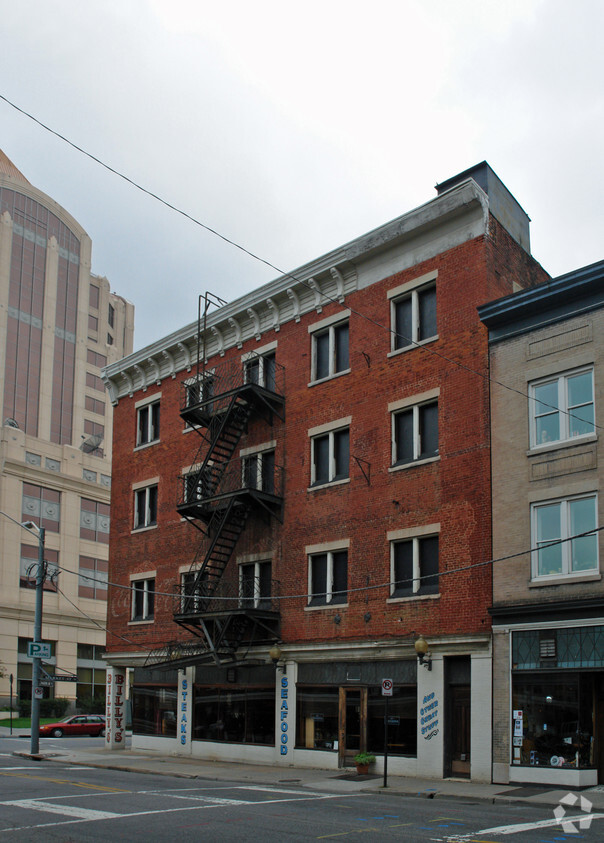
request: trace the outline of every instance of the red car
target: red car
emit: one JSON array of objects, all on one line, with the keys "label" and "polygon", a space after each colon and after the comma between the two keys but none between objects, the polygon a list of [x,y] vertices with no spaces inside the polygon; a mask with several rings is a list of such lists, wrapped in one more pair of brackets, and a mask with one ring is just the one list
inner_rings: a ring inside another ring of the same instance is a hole
[{"label": "red car", "polygon": [[39,727],[39,735],[44,737],[49,736],[55,737],[83,735],[98,736],[105,736],[105,717],[101,715],[73,715],[67,717],[62,720],[55,723],[46,724]]}]

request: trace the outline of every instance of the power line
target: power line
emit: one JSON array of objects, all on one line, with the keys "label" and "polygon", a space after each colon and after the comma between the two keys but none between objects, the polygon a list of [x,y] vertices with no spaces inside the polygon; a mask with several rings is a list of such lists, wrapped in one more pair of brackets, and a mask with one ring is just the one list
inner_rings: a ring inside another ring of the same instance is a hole
[{"label": "power line", "polygon": [[[396,581],[397,585],[427,579],[432,580],[453,574],[461,573],[514,559],[534,553],[578,539],[594,535],[604,530],[604,526],[567,537],[540,544],[539,547],[534,547],[504,556],[438,572],[437,574],[424,575]],[[393,579],[379,584],[346,589],[346,593],[368,592],[385,588],[391,588],[395,584]],[[157,596],[164,596],[176,600],[182,597],[187,597],[204,599],[204,595],[198,595],[194,593],[180,595],[173,592],[163,592],[152,589],[151,593]],[[114,588],[131,591],[131,586],[110,582],[86,575],[84,579],[105,584]],[[271,600],[279,602],[290,600],[308,599],[309,595],[307,592],[302,594],[279,596],[271,596]],[[240,597],[218,597],[208,596],[208,599],[218,599],[224,602],[240,602],[246,598]],[[63,572],[81,576],[81,574],[61,566],[56,566]]]},{"label": "power line", "polygon": [[[0,99],[45,130],[144,194],[154,199],[166,207],[182,216],[201,228],[273,270],[283,277],[288,278],[314,292],[309,283],[287,271],[283,270],[271,262],[248,249],[157,194],[81,147],[28,112],[15,104],[4,95],[0,93]],[[348,308],[351,313],[396,337],[401,337],[411,346],[417,347],[469,373],[477,376],[488,382],[535,402],[582,422],[587,421],[567,410],[537,399],[522,390],[510,386],[494,378],[488,373],[479,372],[464,364],[447,356],[428,345],[423,344],[403,335],[386,325],[353,308]],[[332,303],[339,303],[339,299],[320,291],[323,298]],[[597,430],[604,428],[594,422],[589,422]]]}]

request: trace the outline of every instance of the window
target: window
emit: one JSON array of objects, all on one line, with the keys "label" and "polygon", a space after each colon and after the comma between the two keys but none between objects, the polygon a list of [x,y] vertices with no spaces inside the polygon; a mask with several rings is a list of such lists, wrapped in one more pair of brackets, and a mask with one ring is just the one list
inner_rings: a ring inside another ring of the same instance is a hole
[{"label": "window", "polygon": [[99,353],[89,349],[87,353],[87,362],[92,365],[102,368],[107,365],[107,357]]},{"label": "window", "polygon": [[114,307],[110,304],[108,306],[108,323],[109,327],[114,328],[115,315],[115,311]]},{"label": "window", "polygon": [[311,486],[320,485],[349,478],[349,428],[329,431],[324,434],[311,437]]},{"label": "window", "polygon": [[262,386],[271,391],[275,391],[276,357],[274,352],[261,355],[255,355],[244,361],[245,382]]},{"label": "window", "polygon": [[[39,550],[38,547],[30,546],[22,544],[20,552],[20,588],[35,588],[37,579]],[[46,574],[43,586],[44,591],[49,591],[56,592],[58,588],[59,562],[59,555],[58,551],[45,548],[44,557],[46,564]]]},{"label": "window", "polygon": [[134,529],[156,525],[157,521],[157,508],[158,488],[157,484],[136,490],[134,494]]},{"label": "window", "polygon": [[199,570],[193,570],[181,573],[181,592],[180,611],[184,614],[194,613],[202,611],[207,600],[207,572],[199,576]]},{"label": "window", "polygon": [[[214,396],[215,388],[215,381],[213,373],[205,373],[198,376],[190,378],[184,381],[186,407],[192,407],[205,402],[210,402]],[[211,413],[212,409],[212,403],[207,403],[206,407]]]},{"label": "window", "polygon": [[339,550],[313,554],[309,556],[309,606],[346,603],[347,599],[347,582],[348,550]]},{"label": "window", "polygon": [[92,308],[98,309],[99,305],[99,296],[100,290],[98,286],[91,284],[89,290],[89,303]]},{"label": "window", "polygon": [[270,608],[271,602],[271,572],[272,568],[270,560],[243,564],[239,568],[239,592],[242,606],[257,608]]},{"label": "window", "polygon": [[134,621],[148,620],[153,619],[154,615],[155,578],[134,580],[132,583],[132,614],[131,619]]},{"label": "window", "polygon": [[421,595],[437,594],[439,590],[438,572],[439,568],[439,537],[432,535],[391,542],[392,586],[392,597],[407,597]]},{"label": "window", "polygon": [[312,382],[332,377],[337,374],[349,370],[349,327],[348,320],[330,326],[324,329],[314,331],[312,335]]},{"label": "window", "polygon": [[392,350],[404,349],[433,338],[437,336],[436,313],[436,288],[434,284],[412,290],[409,294],[393,299],[391,303],[392,338]]},{"label": "window", "polygon": [[160,401],[144,405],[137,410],[137,432],[136,445],[139,446],[148,444],[159,440],[160,426]]},{"label": "window", "polygon": [[104,393],[105,391],[103,380],[99,377],[91,372],[86,372],[86,385],[87,387]]},{"label": "window", "polygon": [[100,415],[104,415],[105,411],[105,403],[99,399],[89,396],[85,396],[85,409],[96,414]]},{"label": "window", "polygon": [[243,483],[245,488],[255,489],[272,494],[275,492],[275,454],[274,450],[267,450],[243,457],[242,461]]},{"label": "window", "polygon": [[[106,674],[106,663],[102,657],[106,650],[103,646],[84,644],[77,644],[77,706],[92,706],[98,710],[104,710]],[[87,722],[98,722],[94,717],[89,715],[86,719]]]},{"label": "window", "polygon": [[203,500],[213,496],[217,486],[218,475],[211,462],[202,470],[198,467],[190,471],[182,476],[183,488],[183,503],[192,504]]},{"label": "window", "polygon": [[110,521],[109,514],[110,510],[109,505],[96,501],[85,499],[81,499],[80,532],[80,538],[103,543],[108,544],[109,542]]},{"label": "window", "polygon": [[597,496],[591,495],[533,505],[532,511],[533,557],[533,578],[558,577],[598,571],[599,567],[597,534],[581,535],[597,528]]},{"label": "window", "polygon": [[595,433],[593,370],[589,369],[553,377],[533,384],[530,387],[531,446],[535,447],[588,435]]},{"label": "window", "polygon": [[397,465],[430,458],[437,456],[439,452],[438,433],[438,404],[436,400],[428,403],[412,406],[392,414],[392,457],[393,465]]},{"label": "window", "polygon": [[61,513],[60,498],[60,492],[26,483],[24,482],[22,500],[22,521],[33,521],[40,527],[44,528],[48,531],[56,533],[60,532],[60,517]]},{"label": "window", "polygon": [[215,685],[208,687],[196,684],[193,688],[193,703],[194,709],[192,731],[192,740],[210,741],[275,746],[275,690],[264,677],[260,680],[255,677],[244,684],[236,684],[226,688],[220,688]]},{"label": "window", "polygon": [[107,600],[108,576],[108,561],[86,556],[79,556],[79,574],[78,593],[80,597],[103,600]]},{"label": "window", "polygon": [[89,331],[94,332],[98,332],[98,317],[89,314],[88,319],[88,327]]}]

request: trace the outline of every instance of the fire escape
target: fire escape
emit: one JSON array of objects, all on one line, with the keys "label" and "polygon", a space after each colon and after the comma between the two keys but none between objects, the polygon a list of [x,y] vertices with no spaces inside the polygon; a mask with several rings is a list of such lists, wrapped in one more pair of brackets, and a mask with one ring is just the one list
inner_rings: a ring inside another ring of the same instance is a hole
[{"label": "fire escape", "polygon": [[[283,500],[283,469],[275,465],[273,450],[242,456],[237,455],[238,446],[249,425],[261,422],[272,425],[275,417],[284,418],[284,372],[272,355],[253,357],[245,361],[226,362],[198,373],[183,384],[184,392],[180,414],[185,423],[198,433],[201,440],[193,468],[183,477],[177,510],[204,535],[188,573],[180,578],[174,621],[198,637],[197,647],[180,649],[187,662],[186,650],[195,651],[197,660],[214,661],[217,665],[235,663],[243,651],[254,645],[279,640],[280,616],[278,608],[278,584],[265,576],[240,578],[234,583],[232,575],[222,578],[236,545],[248,522],[258,518],[282,520]],[[181,662],[178,651],[168,657]]]}]

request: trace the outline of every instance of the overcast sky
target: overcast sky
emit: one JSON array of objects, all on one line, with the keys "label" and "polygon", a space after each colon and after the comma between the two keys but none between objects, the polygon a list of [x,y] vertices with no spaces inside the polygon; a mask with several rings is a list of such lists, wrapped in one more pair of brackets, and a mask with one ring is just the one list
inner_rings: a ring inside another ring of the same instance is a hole
[{"label": "overcast sky", "polygon": [[[1,2],[0,93],[84,149],[184,211],[287,272],[436,196],[433,185],[486,158],[532,219],[532,253],[554,277],[604,258],[603,222],[604,168],[604,4],[599,0],[372,0],[308,0],[304,3],[262,0],[70,0]],[[135,349],[145,346],[197,318],[197,296],[209,290],[230,301],[278,274],[114,176],[0,100],[0,147],[32,183],[57,201],[78,220],[93,240],[93,271],[108,278],[113,289],[136,306]]]}]

